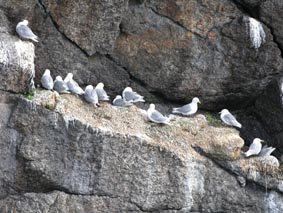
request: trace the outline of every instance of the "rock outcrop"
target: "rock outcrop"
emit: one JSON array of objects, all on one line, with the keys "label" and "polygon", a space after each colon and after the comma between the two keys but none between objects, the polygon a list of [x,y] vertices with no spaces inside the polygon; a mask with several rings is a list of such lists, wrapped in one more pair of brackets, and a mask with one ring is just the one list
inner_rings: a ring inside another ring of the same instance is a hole
[{"label": "rock outcrop", "polygon": [[20,40],[20,39],[14,36],[11,36],[9,28],[9,22],[4,14],[2,10],[0,10],[0,72],[0,90],[2,90],[19,93],[19,92],[24,93],[32,91],[34,88],[33,80],[34,76],[34,47],[32,43]]},{"label": "rock outcrop", "polygon": [[[282,5],[281,1],[241,0],[198,1],[172,0],[157,1],[119,0],[82,1],[79,6],[76,1],[24,0],[0,1],[0,195],[0,212],[193,212],[283,212],[283,174],[277,158],[273,156],[244,158],[241,153],[245,144],[237,130],[220,125],[211,127],[204,115],[200,114],[190,117],[175,117],[167,127],[146,121],[137,106],[126,108],[114,107],[108,103],[101,103],[101,107],[95,108],[79,97],[67,94],[63,95],[38,89],[32,95],[34,77],[37,84],[45,68],[50,68],[53,77],[59,75],[63,77],[69,72],[74,73],[74,78],[82,85],[103,82],[107,91],[112,95],[120,93],[125,86],[131,85],[146,96],[146,100],[157,100],[188,102],[194,96],[198,96],[202,102],[201,108],[215,111],[221,108],[240,109],[249,106],[254,119],[262,125],[272,144],[281,152],[282,124],[282,83],[279,77],[282,71],[281,41],[282,31],[280,25],[282,17],[278,14]],[[248,36],[246,18],[248,14],[262,21],[267,40],[258,50],[253,49]],[[35,44],[21,40],[16,34],[14,26],[23,19],[29,19],[29,25],[39,37],[40,42]],[[242,133],[258,126],[247,127],[243,126]]]},{"label": "rock outcrop", "polygon": [[[204,102],[201,107],[205,109],[218,110],[224,107],[237,108],[251,105],[256,98],[265,88],[272,78],[280,73],[282,68],[282,59],[280,55],[280,50],[274,41],[269,29],[265,25],[266,41],[259,50],[253,49],[249,40],[246,23],[242,20],[246,14],[241,11],[233,1],[224,0],[218,1],[146,1],[97,1],[93,3],[85,1],[79,6],[73,1],[52,2],[45,0],[44,1],[0,2],[9,19],[19,22],[19,17],[23,18],[28,14],[33,29],[39,36],[41,40],[36,49],[36,83],[45,69],[49,68],[54,76],[59,75],[65,76],[69,72],[73,72],[75,77],[80,84],[95,84],[102,80],[113,95],[121,92],[124,87],[131,84],[144,93],[146,97],[159,96],[171,101],[186,102],[190,101],[192,97],[197,96]],[[92,8],[93,13],[88,9],[82,8]]]},{"label": "rock outcrop", "polygon": [[[44,91],[37,91],[32,101],[26,99],[22,97],[1,92],[2,109],[7,111],[2,119],[3,127],[9,130],[1,142],[2,146],[8,143],[12,146],[0,151],[2,157],[5,152],[5,160],[1,162],[1,178],[5,191],[1,192],[0,210],[6,212],[11,209],[18,211],[22,209],[29,210],[34,209],[41,211],[61,209],[61,212],[86,210],[106,212],[116,207],[126,212],[131,211],[171,211],[175,212],[198,211],[209,211],[258,212],[268,211],[273,202],[281,199],[282,183],[278,169],[279,165],[277,159],[273,157],[244,159],[239,152],[244,144],[237,131],[232,128],[210,126],[203,115],[198,115],[192,118],[177,117],[172,122],[173,126],[160,126],[146,121],[135,106],[128,108],[117,108],[102,102],[102,107],[96,108],[77,97],[70,95],[57,96],[54,92]],[[251,182],[247,182],[245,188],[241,187],[237,179],[238,175]],[[275,210],[282,211],[282,206],[277,206]],[[271,190],[267,195],[263,187]],[[14,135],[12,142],[10,134]]]}]

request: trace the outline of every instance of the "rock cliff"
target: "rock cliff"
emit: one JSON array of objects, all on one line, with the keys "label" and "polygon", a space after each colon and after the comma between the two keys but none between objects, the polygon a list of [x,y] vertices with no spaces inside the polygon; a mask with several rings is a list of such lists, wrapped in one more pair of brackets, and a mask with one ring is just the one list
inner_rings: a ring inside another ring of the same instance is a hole
[{"label": "rock cliff", "polygon": [[[59,95],[54,92],[35,89],[44,70],[49,67],[53,77],[73,72],[74,77],[82,86],[104,82],[106,89],[112,96],[120,93],[125,86],[130,85],[143,94],[147,101],[160,101],[172,104],[189,102],[196,95],[202,100],[202,110],[217,111],[223,107],[239,110],[249,109],[250,117],[245,112],[240,113],[240,119],[247,120],[240,134],[245,138],[257,137],[259,133],[277,147],[278,157],[282,152],[282,130],[281,126],[282,102],[282,37],[280,9],[283,5],[280,1],[219,0],[215,1],[199,0],[149,0],[145,1],[133,0],[66,1],[32,0],[0,0],[0,168],[0,212],[283,212],[283,176],[279,162],[275,156],[244,158],[241,153],[250,140],[244,141],[236,130],[211,121],[212,117],[205,112],[191,117],[175,117],[171,126],[156,125],[145,120],[138,107],[116,108],[105,102],[97,109],[79,97],[71,95]],[[246,20],[250,15],[263,23],[267,41],[258,49],[251,48]],[[23,19],[28,19],[33,30],[39,37],[40,42],[35,44],[21,39],[16,35],[15,25]]]}]

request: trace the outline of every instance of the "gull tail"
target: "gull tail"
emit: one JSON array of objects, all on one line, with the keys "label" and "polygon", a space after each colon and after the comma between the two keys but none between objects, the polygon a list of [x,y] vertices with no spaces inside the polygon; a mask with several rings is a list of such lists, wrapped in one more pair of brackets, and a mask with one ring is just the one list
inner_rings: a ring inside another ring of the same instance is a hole
[{"label": "gull tail", "polygon": [[236,127],[241,128],[242,128],[242,126],[239,122],[238,124],[237,122]]},{"label": "gull tail", "polygon": [[145,101],[143,96],[142,96],[137,99],[132,102],[145,102]]},{"label": "gull tail", "polygon": [[243,154],[247,157],[248,157],[252,155],[253,153],[252,154],[250,150],[249,150]]},{"label": "gull tail", "polygon": [[34,40],[32,41],[38,42],[38,37],[34,37],[30,39]]},{"label": "gull tail", "polygon": [[179,108],[173,108],[172,113],[180,113],[179,110]]}]

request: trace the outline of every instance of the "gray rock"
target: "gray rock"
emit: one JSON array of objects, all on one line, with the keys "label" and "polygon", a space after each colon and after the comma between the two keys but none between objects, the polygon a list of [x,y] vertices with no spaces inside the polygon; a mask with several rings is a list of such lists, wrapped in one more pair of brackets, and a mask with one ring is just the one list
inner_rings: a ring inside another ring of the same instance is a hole
[{"label": "gray rock", "polygon": [[[178,1],[174,2],[168,1],[148,1],[141,5],[131,5],[128,12],[122,22],[121,28],[122,32],[118,38],[114,53],[114,57],[116,61],[126,67],[129,73],[145,85],[148,90],[162,95],[169,100],[188,102],[193,97],[198,96],[202,102],[202,108],[211,109],[220,109],[227,105],[231,107],[249,105],[263,91],[272,77],[279,73],[282,67],[282,61],[279,50],[273,41],[269,30],[265,27],[267,36],[266,43],[257,51],[252,48],[246,30],[246,24],[242,21],[243,13],[230,1],[211,1],[197,4],[192,1]],[[191,11],[199,11],[198,14]]]},{"label": "gray rock", "polygon": [[[17,93],[24,93],[32,91],[34,88],[33,77],[34,79],[34,45],[30,42],[22,41],[18,38],[11,35],[6,32],[0,32],[0,89],[2,90],[9,91]],[[7,29],[0,27],[2,30]]]},{"label": "gray rock", "polygon": [[[279,212],[283,210],[281,205],[274,206],[274,202],[278,203],[282,202],[282,194],[271,190],[267,192],[261,187],[264,175],[275,174],[274,161],[270,161],[265,168],[262,160],[250,159],[240,159],[239,147],[244,145],[236,130],[225,127],[209,127],[203,115],[198,115],[192,118],[177,117],[173,122],[174,126],[159,127],[145,122],[135,106],[126,109],[114,107],[104,102],[100,108],[94,109],[82,100],[70,95],[55,96],[51,91],[37,91],[32,101],[2,92],[1,101],[7,109],[0,129],[4,131],[6,125],[16,134],[14,138],[13,147],[0,151],[5,153],[6,161],[1,161],[2,168],[0,174],[1,180],[8,173],[11,182],[3,182],[3,195],[6,199],[1,199],[0,204],[1,212],[7,212],[12,209],[17,212],[21,211],[56,212],[80,212],[84,211],[113,212],[114,209],[125,212],[135,211],[172,212],[263,212],[272,208]],[[266,187],[277,191],[281,191],[282,184],[277,186],[273,185],[274,179],[268,178]],[[250,180],[244,188],[240,187],[236,177],[238,174]],[[4,138],[3,144],[8,142],[10,137],[8,133]],[[256,176],[251,176],[252,170],[256,171]],[[8,190],[9,183],[14,190]],[[192,146],[201,148],[201,152]],[[219,164],[220,160],[227,164]],[[236,176],[232,175],[235,168]]]},{"label": "gray rock", "polygon": [[279,0],[272,0],[268,1],[265,1],[260,5],[259,14],[260,19],[267,25],[271,28],[274,35],[274,39],[281,49],[282,51],[283,45],[283,28],[282,26],[283,18],[281,14],[281,10],[283,6],[283,2]]},{"label": "gray rock", "polygon": [[10,196],[0,201],[0,211],[4,213],[13,211],[14,212],[57,212],[59,213],[74,212],[78,213],[83,212],[93,213],[98,212],[103,213],[120,211],[121,212],[141,212],[138,207],[131,203],[124,201],[120,198],[116,198],[104,196],[86,196],[72,195],[66,194],[63,192],[56,191],[47,194],[45,193],[27,193],[22,196]]},{"label": "gray rock", "polygon": [[102,54],[111,53],[115,43],[116,39],[119,34],[119,25],[124,14],[124,12],[127,8],[128,0],[106,0],[92,1],[82,0],[79,5],[76,0],[56,2],[49,0],[43,0],[42,3],[50,14],[58,26],[60,31],[81,48],[89,55],[92,55],[98,52]]},{"label": "gray rock", "polygon": [[254,113],[256,117],[260,120],[264,130],[268,133],[269,139],[267,141],[267,145],[276,147],[282,154],[283,150],[282,144],[283,136],[283,101],[282,97],[283,97],[281,88],[283,79],[279,79],[277,80],[273,80],[268,86],[262,95],[256,100],[254,109]]}]

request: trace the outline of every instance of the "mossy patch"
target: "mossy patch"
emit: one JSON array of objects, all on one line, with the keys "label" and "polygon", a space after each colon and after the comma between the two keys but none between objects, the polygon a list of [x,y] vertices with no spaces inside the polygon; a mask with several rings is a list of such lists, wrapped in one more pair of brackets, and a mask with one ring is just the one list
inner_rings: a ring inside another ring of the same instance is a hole
[{"label": "mossy patch", "polygon": [[222,126],[222,122],[213,115],[209,113],[205,113],[205,116],[207,121],[209,125],[217,127]]},{"label": "mossy patch", "polygon": [[32,100],[35,94],[35,92],[29,92],[25,93],[20,93],[20,97],[21,96],[29,100]]}]

